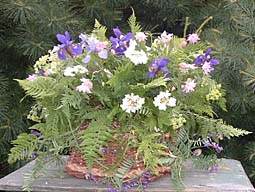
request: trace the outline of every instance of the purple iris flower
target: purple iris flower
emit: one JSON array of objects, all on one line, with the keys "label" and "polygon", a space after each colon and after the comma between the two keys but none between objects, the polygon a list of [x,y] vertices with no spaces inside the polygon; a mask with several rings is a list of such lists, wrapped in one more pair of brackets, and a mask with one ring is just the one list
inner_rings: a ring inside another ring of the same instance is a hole
[{"label": "purple iris flower", "polygon": [[212,50],[213,49],[209,48],[204,55],[199,55],[196,59],[194,63],[198,65],[202,65],[206,62],[210,63],[211,66],[218,65],[220,63],[219,60],[215,59],[211,59],[210,55],[212,51]]},{"label": "purple iris flower", "polygon": [[40,135],[41,137],[41,132],[37,130],[33,129],[32,131],[31,129],[31,134],[32,134],[39,137]]},{"label": "purple iris flower", "polygon": [[63,44],[58,45],[59,49],[58,54],[59,59],[64,60],[66,60],[66,55],[68,54],[72,57],[76,55],[78,55],[82,53],[82,46],[79,44],[76,45],[76,48],[73,44],[73,42],[70,38],[70,36],[68,32],[66,30],[65,35],[59,34],[57,34],[57,40]]},{"label": "purple iris flower", "polygon": [[118,29],[120,28],[114,28],[113,30],[115,37],[110,37],[110,40],[112,44],[111,47],[111,51],[115,54],[120,56],[125,54],[124,53],[127,49],[128,46],[129,48],[129,43],[132,38],[133,38],[133,34],[130,32],[125,35],[122,35],[122,32]]},{"label": "purple iris flower", "polygon": [[87,51],[87,56],[82,60],[84,63],[88,63],[90,61],[91,57],[91,52],[97,52],[99,57],[103,59],[107,59],[108,57],[108,53],[106,49],[107,47],[107,42],[102,42],[97,39],[93,37],[87,37],[87,36],[83,34],[79,34],[81,35],[79,36],[82,41],[82,43],[85,47]]},{"label": "purple iris flower", "polygon": [[163,71],[165,75],[166,78],[168,78],[171,76],[167,73],[168,71],[167,64],[168,64],[170,60],[166,58],[160,58],[156,60],[153,60],[151,65],[149,69],[148,76],[150,78],[154,77],[159,71]]},{"label": "purple iris flower", "polygon": [[217,153],[221,153],[219,152],[223,151],[223,147],[221,147],[218,143],[214,142],[207,141],[203,143],[205,147],[211,147],[215,149]]}]

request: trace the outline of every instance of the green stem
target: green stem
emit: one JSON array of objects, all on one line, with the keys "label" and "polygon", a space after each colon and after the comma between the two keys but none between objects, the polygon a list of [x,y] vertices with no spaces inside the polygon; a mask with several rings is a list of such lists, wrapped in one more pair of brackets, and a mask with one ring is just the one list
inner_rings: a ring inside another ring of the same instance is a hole
[{"label": "green stem", "polygon": [[196,31],[195,33],[200,34],[202,29],[205,25],[206,24],[212,19],[214,18],[211,16],[207,18],[200,26]]},{"label": "green stem", "polygon": [[184,32],[183,37],[185,38],[186,37],[187,29],[190,24],[189,19],[189,17],[186,17],[185,22]]}]

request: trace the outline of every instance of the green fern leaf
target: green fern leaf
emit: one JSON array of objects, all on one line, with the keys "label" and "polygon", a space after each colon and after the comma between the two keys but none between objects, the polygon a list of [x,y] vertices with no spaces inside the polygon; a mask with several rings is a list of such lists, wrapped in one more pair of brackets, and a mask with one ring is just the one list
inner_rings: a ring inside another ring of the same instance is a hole
[{"label": "green fern leaf", "polygon": [[29,157],[35,149],[37,141],[37,137],[35,135],[23,133],[19,135],[17,139],[12,142],[12,144],[15,146],[9,151],[11,152],[9,155],[8,161],[10,164],[14,163],[18,160],[23,160]]},{"label": "green fern leaf", "polygon": [[112,135],[112,131],[110,127],[110,122],[107,122],[99,120],[97,121],[93,120],[86,129],[80,132],[80,138],[81,142],[79,145],[79,147],[84,158],[90,170],[93,166],[94,162],[98,160],[98,159],[102,154],[102,150],[101,150],[103,146],[107,146],[108,141],[113,140],[115,139]]},{"label": "green fern leaf", "polygon": [[141,155],[143,156],[143,160],[146,167],[149,168],[154,172],[158,166],[162,164],[161,157],[164,156],[169,156],[169,153],[165,152],[164,150],[168,148],[163,144],[159,143],[156,142],[156,138],[160,136],[160,134],[159,133],[155,133],[153,134],[145,135],[142,139],[141,143],[139,145],[137,152],[137,156]]},{"label": "green fern leaf", "polygon": [[97,19],[95,19],[95,23],[93,33],[102,41],[106,41],[107,39],[105,36],[106,31],[107,29],[106,27],[101,25]]},{"label": "green fern leaf", "polygon": [[130,27],[132,33],[135,34],[138,32],[140,32],[142,29],[140,25],[140,24],[137,23],[134,11],[132,8],[133,13],[132,14],[128,20],[128,23]]},{"label": "green fern leaf", "polygon": [[41,99],[47,97],[52,97],[55,95],[55,91],[57,87],[57,83],[55,80],[55,79],[48,77],[38,77],[37,79],[33,81],[23,80],[17,80],[22,88],[26,91],[27,94],[37,99]]}]

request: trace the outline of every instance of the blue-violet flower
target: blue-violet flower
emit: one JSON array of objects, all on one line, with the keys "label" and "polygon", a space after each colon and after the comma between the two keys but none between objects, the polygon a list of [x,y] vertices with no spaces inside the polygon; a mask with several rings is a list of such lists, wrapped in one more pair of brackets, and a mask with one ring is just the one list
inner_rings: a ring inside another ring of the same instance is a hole
[{"label": "blue-violet flower", "polygon": [[68,54],[72,57],[76,55],[78,55],[82,53],[82,46],[79,44],[76,45],[76,48],[73,44],[73,42],[70,38],[70,36],[68,32],[66,30],[65,35],[59,34],[57,34],[57,40],[63,44],[58,45],[59,50],[58,51],[58,56],[60,60],[66,60],[66,55]]}]

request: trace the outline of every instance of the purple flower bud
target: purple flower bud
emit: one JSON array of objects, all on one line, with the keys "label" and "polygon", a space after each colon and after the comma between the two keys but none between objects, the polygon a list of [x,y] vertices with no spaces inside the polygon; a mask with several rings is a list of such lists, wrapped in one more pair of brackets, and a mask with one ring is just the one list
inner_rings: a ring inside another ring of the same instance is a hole
[{"label": "purple flower bud", "polygon": [[213,166],[208,168],[208,172],[215,172],[219,171],[220,167],[216,165],[217,166]]}]

